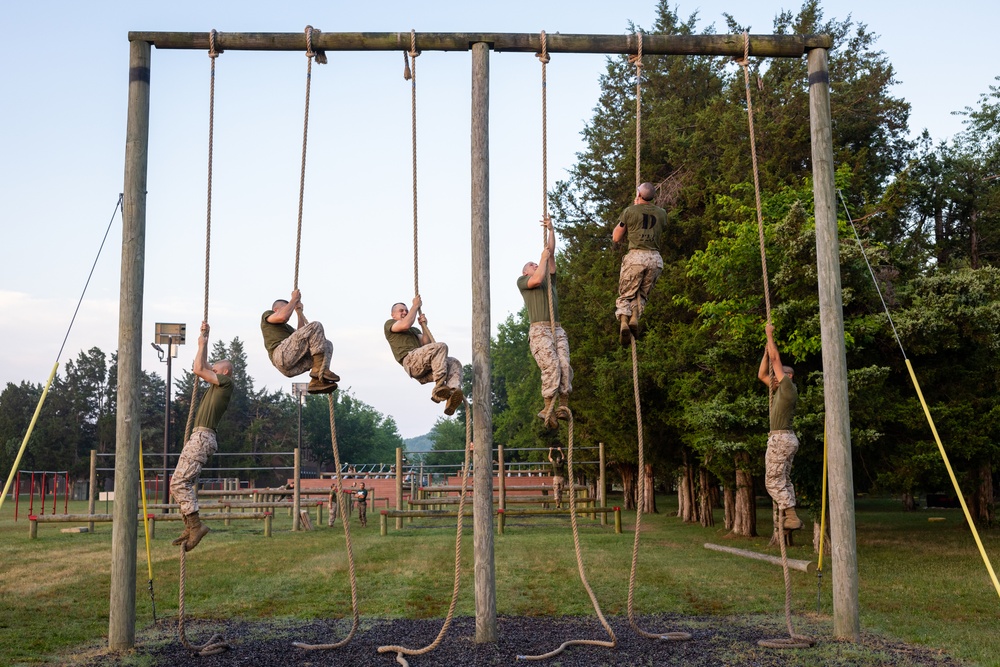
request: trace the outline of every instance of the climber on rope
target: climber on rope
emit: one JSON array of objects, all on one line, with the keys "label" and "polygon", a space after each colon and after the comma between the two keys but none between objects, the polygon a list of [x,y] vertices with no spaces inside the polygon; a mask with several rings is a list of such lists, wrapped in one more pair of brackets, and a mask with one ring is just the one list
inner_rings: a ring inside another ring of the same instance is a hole
[{"label": "climber on rope", "polygon": [[[291,300],[278,299],[274,302],[271,309],[264,312],[261,318],[261,328],[267,353],[275,368],[287,377],[295,377],[309,369],[310,379],[307,390],[311,394],[327,394],[336,391],[340,377],[329,369],[334,346],[325,336],[323,325],[318,322],[309,322],[304,315],[300,291],[296,289],[291,292]],[[288,323],[294,313],[297,319],[297,328],[293,328]]]},{"label": "climber on rope", "polygon": [[[558,295],[556,286],[555,237],[551,219],[545,219],[542,224],[547,229],[546,243],[538,263],[528,261],[517,281],[517,285],[526,306],[530,323],[529,334],[529,346],[540,370],[544,408],[537,414],[551,430],[557,428],[556,417],[566,419],[569,395],[572,390],[573,371],[570,364],[570,354],[567,336],[559,321]],[[550,287],[552,296],[552,316],[550,320],[549,303]],[[558,409],[554,409],[553,404],[558,394]],[[555,324],[553,332],[552,320]]]},{"label": "climber on rope", "polygon": [[765,352],[759,368],[758,378],[775,391],[770,410],[770,427],[765,458],[765,486],[772,499],[784,514],[784,530],[798,530],[804,525],[795,512],[795,492],[790,476],[794,456],[799,447],[799,442],[792,428],[792,423],[798,398],[796,386],[793,382],[794,372],[792,368],[782,364],[779,352],[773,338],[774,325],[766,324],[765,329],[767,340]]},{"label": "climber on rope", "polygon": [[566,478],[566,462],[561,447],[550,447],[548,451],[548,457],[551,467],[552,481],[554,493],[556,500],[557,508],[561,507],[563,490],[564,490]]},{"label": "climber on rope", "polygon": [[197,493],[198,481],[202,468],[217,450],[217,425],[228,407],[233,391],[233,364],[228,360],[221,360],[209,365],[207,359],[207,345],[210,327],[207,322],[203,322],[198,340],[198,348],[193,365],[193,374],[210,384],[210,388],[199,405],[191,435],[183,448],[170,483],[170,491],[180,508],[186,529],[173,542],[174,546],[184,545],[185,551],[191,551],[211,529],[200,521]]},{"label": "climber on rope", "polygon": [[[384,332],[394,357],[412,378],[423,384],[434,381],[435,385],[431,398],[436,403],[446,402],[445,415],[453,415],[465,398],[461,388],[462,365],[457,359],[448,356],[447,344],[433,341],[426,326],[427,317],[419,312],[422,302],[420,295],[413,298],[411,309],[400,301],[391,307],[391,318],[385,322]],[[424,329],[413,327],[416,320]]]},{"label": "climber on rope", "polygon": [[660,238],[666,222],[667,214],[664,209],[652,203],[655,196],[655,187],[652,183],[646,182],[638,186],[635,202],[622,213],[612,235],[613,243],[619,243],[627,237],[629,250],[623,259],[620,272],[619,295],[616,301],[615,317],[620,320],[620,343],[626,347],[638,333],[638,323],[653,288],[663,268],[663,263],[660,254]]}]

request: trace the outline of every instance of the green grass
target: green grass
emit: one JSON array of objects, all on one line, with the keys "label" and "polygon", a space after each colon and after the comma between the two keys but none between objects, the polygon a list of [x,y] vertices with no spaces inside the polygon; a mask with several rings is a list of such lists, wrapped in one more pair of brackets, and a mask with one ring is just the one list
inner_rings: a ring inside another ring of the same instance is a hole
[{"label": "green grass", "polygon": [[[861,618],[862,629],[893,639],[922,644],[975,664],[996,664],[1000,653],[1000,603],[959,510],[904,513],[896,501],[860,498],[857,504]],[[0,664],[56,662],[63,656],[100,643],[107,634],[111,524],[98,524],[95,534],[62,534],[58,529],[72,524],[41,524],[38,540],[30,540],[23,506],[20,521],[13,522],[13,503],[7,501],[0,515]],[[290,533],[290,518],[279,512],[272,539],[264,539],[260,522],[212,523],[214,529],[188,560],[187,615],[201,619],[243,618],[294,619],[349,617],[350,593],[342,528]],[[661,498],[659,515],[644,516],[636,599],[637,613],[675,612],[692,615],[761,615],[780,624],[784,614],[781,568],[703,549],[704,541],[722,542],[725,529],[682,524],[673,514],[672,498]],[[454,523],[416,522],[381,538],[375,512],[367,530],[351,523],[362,616],[439,618],[447,612],[453,576]],[[510,615],[545,616],[593,614],[578,578],[568,519],[545,518],[527,526],[529,519],[511,518],[504,536],[495,536],[498,613]],[[581,518],[581,538],[588,577],[606,615],[625,615],[634,515],[626,513],[624,535]],[[160,524],[152,549],[157,617],[174,618],[177,611],[177,551],[169,541],[180,529],[180,524]],[[817,614],[817,577],[793,571],[793,610],[803,623],[832,636],[829,559],[825,559],[820,610]],[[136,579],[137,629],[148,628],[153,622],[141,525]],[[471,578],[472,526],[466,520],[462,591],[457,614],[474,615]],[[984,545],[996,564],[1000,550],[1000,534],[983,532]],[[765,550],[768,538],[724,540],[729,546]],[[170,625],[162,625],[142,641],[172,641]],[[811,546],[797,545],[788,551],[791,558],[814,559]],[[759,532],[770,534],[770,512],[761,506]],[[85,512],[85,503],[71,503],[70,512]],[[945,522],[928,523],[930,515],[947,517]]]}]

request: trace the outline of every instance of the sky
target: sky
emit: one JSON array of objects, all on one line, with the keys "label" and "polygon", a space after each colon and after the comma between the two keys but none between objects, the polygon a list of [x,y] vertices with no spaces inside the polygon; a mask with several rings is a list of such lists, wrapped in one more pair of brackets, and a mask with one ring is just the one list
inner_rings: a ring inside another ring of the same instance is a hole
[{"label": "sky", "polygon": [[[301,32],[307,24],[328,32],[524,32],[626,34],[633,23],[647,29],[655,22],[655,0],[509,0],[501,4],[448,0],[433,2],[190,2],[33,0],[0,7],[6,37],[0,47],[0,230],[0,383],[44,382],[52,368],[123,186],[129,31]],[[427,433],[442,413],[429,399],[431,389],[408,378],[392,357],[381,331],[393,303],[413,298],[413,269],[409,83],[402,78],[402,56],[397,52],[330,53],[330,65],[314,65],[299,284],[307,318],[322,321],[335,348],[332,366],[342,377],[341,387],[395,420],[405,439]],[[306,65],[303,54],[232,51],[217,59],[209,320],[212,341],[242,339],[255,386],[290,391],[292,383],[269,365],[259,331],[259,317],[275,298],[286,298],[292,289]],[[204,52],[152,50],[142,363],[145,371],[166,374],[152,346],[155,322],[186,322],[189,338],[174,361],[174,372],[191,367],[204,296],[209,59]],[[471,362],[470,157],[470,53],[425,52],[417,61],[420,287],[429,326],[463,364]],[[982,0],[957,0],[944,11],[912,2],[903,13],[895,0],[824,1],[824,17],[865,22],[897,71],[893,94],[911,103],[910,130],[944,141],[963,128],[956,111],[975,104],[999,73],[989,40],[968,39],[972,27],[997,24],[1000,5]],[[490,53],[490,255],[491,331],[523,305],[514,283],[524,263],[540,255],[541,177],[540,65],[532,54]],[[595,108],[606,56],[554,54],[548,68],[548,186],[565,177],[583,146],[580,135]],[[59,362],[61,366],[92,346],[109,353],[117,348],[121,234],[120,215],[115,220]],[[756,34],[770,34],[776,14],[801,7],[785,0],[736,3],[717,0],[681,0],[671,3],[683,18],[698,13],[699,25],[725,32],[725,11]]]}]

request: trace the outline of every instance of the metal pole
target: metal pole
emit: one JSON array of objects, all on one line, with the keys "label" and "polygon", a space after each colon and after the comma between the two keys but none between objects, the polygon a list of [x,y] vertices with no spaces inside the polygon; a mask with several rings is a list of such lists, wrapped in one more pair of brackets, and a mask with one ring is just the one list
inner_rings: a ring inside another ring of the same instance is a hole
[{"label": "metal pole", "polygon": [[117,402],[115,482],[116,499],[113,520],[109,612],[109,649],[113,651],[133,648],[135,638],[135,614],[138,478],[138,463],[141,404],[140,388],[146,197],[149,126],[150,44],[134,40],[130,44],[129,81],[124,183],[122,250],[120,289],[118,359],[119,380]]},{"label": "metal pole", "polygon": [[[168,457],[170,437],[170,428],[172,365],[172,351],[173,345],[172,342],[168,344],[166,365],[167,363],[165,394],[164,437],[163,460],[163,476],[164,480],[163,499],[164,504],[169,503],[169,486],[166,482],[168,474]],[[198,383],[198,377],[194,376],[193,381]]]},{"label": "metal pole", "polygon": [[[95,512],[95,508],[97,495],[96,451],[92,449],[90,452],[90,466],[89,485],[88,514],[92,516]],[[88,523],[88,532],[93,533],[95,528],[93,520]]]},{"label": "metal pole", "polygon": [[[395,451],[395,470],[396,510],[403,510],[403,487],[402,464],[402,449],[397,447]],[[402,517],[397,517],[395,521],[395,528],[400,531],[403,527],[403,521]]]},{"label": "metal pole", "polygon": [[474,439],[474,496],[473,500],[475,606],[476,614],[476,643],[497,642],[497,632],[492,492],[492,442],[490,330],[489,243],[489,43],[479,42],[472,45],[471,193],[472,323],[473,409]]},{"label": "metal pole", "polygon": [[839,251],[839,241],[835,192],[828,64],[828,51],[818,48],[807,53],[816,231],[817,261],[827,439],[828,443],[834,622],[834,633],[837,638],[860,642],[857,562],[852,463]]}]

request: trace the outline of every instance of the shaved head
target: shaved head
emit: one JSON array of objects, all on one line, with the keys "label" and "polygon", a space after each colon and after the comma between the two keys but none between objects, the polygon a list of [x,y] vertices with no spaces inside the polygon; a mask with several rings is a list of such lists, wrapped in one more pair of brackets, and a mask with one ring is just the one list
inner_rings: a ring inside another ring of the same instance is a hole
[{"label": "shaved head", "polygon": [[276,311],[289,303],[287,300],[281,299],[277,299],[279,300],[274,301],[272,305],[272,310]]},{"label": "shaved head", "polygon": [[234,368],[232,363],[228,360],[224,359],[217,362],[213,365],[213,370],[218,374],[231,376]]},{"label": "shaved head", "polygon": [[522,275],[530,275],[534,273],[538,266],[538,264],[532,261],[529,261],[523,266],[522,271]]},{"label": "shaved head", "polygon": [[655,186],[649,182],[645,182],[638,186],[637,193],[639,197],[646,201],[653,201],[655,194]]}]

